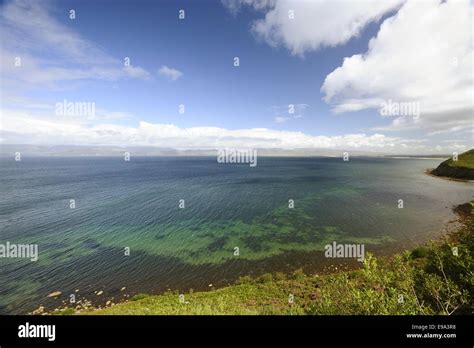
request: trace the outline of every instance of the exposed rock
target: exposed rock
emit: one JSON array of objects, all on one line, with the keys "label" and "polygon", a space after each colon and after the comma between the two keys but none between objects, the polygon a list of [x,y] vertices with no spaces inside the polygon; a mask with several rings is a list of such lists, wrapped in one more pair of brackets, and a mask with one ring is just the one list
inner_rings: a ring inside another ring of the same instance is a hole
[{"label": "exposed rock", "polygon": [[32,312],[33,315],[37,315],[45,313],[44,312],[45,307],[41,305],[38,308]]},{"label": "exposed rock", "polygon": [[61,295],[63,293],[60,291],[55,291],[46,296],[49,297],[57,297]]}]

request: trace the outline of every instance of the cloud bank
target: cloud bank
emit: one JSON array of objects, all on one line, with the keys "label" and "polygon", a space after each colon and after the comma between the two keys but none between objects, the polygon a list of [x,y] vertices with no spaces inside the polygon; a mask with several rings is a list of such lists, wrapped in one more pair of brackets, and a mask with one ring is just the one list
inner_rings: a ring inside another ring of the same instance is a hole
[{"label": "cloud bank", "polygon": [[[374,131],[397,131],[422,130],[428,135],[472,131],[474,119],[474,75],[473,71],[474,53],[474,2],[467,0],[400,0],[386,1],[356,0],[350,1],[336,0],[295,1],[277,0],[224,0],[224,4],[230,12],[237,14],[243,5],[265,13],[264,17],[251,23],[251,31],[260,39],[272,46],[283,46],[293,55],[302,56],[306,53],[328,47],[343,45],[352,38],[357,37],[368,24],[379,21],[385,17],[376,36],[370,39],[367,52],[346,57],[340,67],[328,73],[320,89],[324,99],[336,114],[371,109],[379,112],[382,105],[391,101],[395,103],[418,103],[421,117],[413,118],[395,115],[389,125],[375,128]],[[287,120],[280,117],[276,122],[283,122]]]},{"label": "cloud bank", "polygon": [[[413,140],[396,137],[390,137],[380,134],[351,134],[328,136],[315,136],[295,131],[272,130],[267,128],[229,129],[214,127],[197,127],[183,128],[170,124],[157,124],[141,121],[136,127],[111,124],[107,123],[93,124],[72,118],[44,117],[31,117],[28,112],[6,111],[0,126],[0,139],[1,143],[16,144],[82,145],[148,146],[182,149],[249,148],[308,149],[331,149],[369,151],[389,153],[402,153],[429,152],[433,150],[421,140]],[[449,151],[454,146],[448,145],[438,149],[438,151]],[[456,145],[455,150],[464,150],[465,145]]]},{"label": "cloud bank", "polygon": [[385,130],[419,129],[424,128],[433,134],[472,129],[474,113],[473,105],[474,85],[473,67],[474,51],[472,32],[473,28],[473,5],[467,0],[450,0],[443,2],[437,0],[413,1],[406,2],[396,15],[384,21],[376,37],[370,39],[368,51],[364,53],[345,58],[343,64],[328,75],[321,88],[325,101],[332,104],[334,112],[344,112],[380,108],[381,103],[391,100],[398,102],[417,102],[420,106],[420,120],[414,120],[404,117],[396,117]]}]

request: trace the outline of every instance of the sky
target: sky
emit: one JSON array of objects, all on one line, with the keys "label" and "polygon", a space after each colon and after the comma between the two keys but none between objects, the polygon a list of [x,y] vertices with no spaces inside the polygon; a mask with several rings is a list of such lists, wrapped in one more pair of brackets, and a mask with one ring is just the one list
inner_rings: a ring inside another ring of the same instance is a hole
[{"label": "sky", "polygon": [[1,52],[1,95],[0,144],[152,146],[183,149],[240,148],[326,149],[370,151],[379,153],[418,154],[461,152],[474,147],[473,1],[465,0],[292,0],[226,0],[220,1],[132,0],[46,0],[42,1],[8,0],[0,2]]}]

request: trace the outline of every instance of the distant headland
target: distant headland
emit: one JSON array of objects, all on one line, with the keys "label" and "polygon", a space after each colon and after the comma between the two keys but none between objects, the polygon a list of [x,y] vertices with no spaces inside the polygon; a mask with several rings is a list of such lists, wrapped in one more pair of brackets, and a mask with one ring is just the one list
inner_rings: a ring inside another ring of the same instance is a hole
[{"label": "distant headland", "polygon": [[430,171],[430,173],[437,176],[465,180],[474,180],[474,148],[461,154],[457,158],[451,158],[443,162],[436,168]]}]

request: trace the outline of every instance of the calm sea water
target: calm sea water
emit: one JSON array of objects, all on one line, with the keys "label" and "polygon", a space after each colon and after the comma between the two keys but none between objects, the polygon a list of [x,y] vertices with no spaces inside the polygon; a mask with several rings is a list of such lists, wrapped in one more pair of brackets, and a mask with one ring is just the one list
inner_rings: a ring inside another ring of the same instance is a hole
[{"label": "calm sea water", "polygon": [[[233,282],[238,276],[273,271],[289,271],[300,267],[318,270],[329,262],[321,256],[324,245],[333,241],[365,244],[366,251],[377,253],[404,249],[438,236],[454,216],[450,207],[473,198],[472,184],[447,181],[424,174],[425,169],[438,165],[438,160],[359,158],[344,162],[339,158],[259,158],[257,167],[251,168],[247,165],[219,164],[215,158],[133,158],[129,163],[120,158],[23,158],[19,163],[10,158],[2,158],[0,164],[0,242],[39,244],[39,259],[35,262],[23,259],[0,259],[0,313],[25,313],[43,305],[56,306],[71,293],[90,299],[100,299],[93,291],[104,290],[101,299],[120,299],[126,294],[172,290],[207,289],[209,284],[220,286]],[[61,291],[64,295],[58,300],[45,298],[52,291]],[[398,199],[403,199],[404,209],[398,209]],[[294,209],[288,209],[289,199],[294,200]],[[75,200],[75,209],[70,208],[70,199]],[[184,200],[184,209],[179,208],[180,200]]]}]

